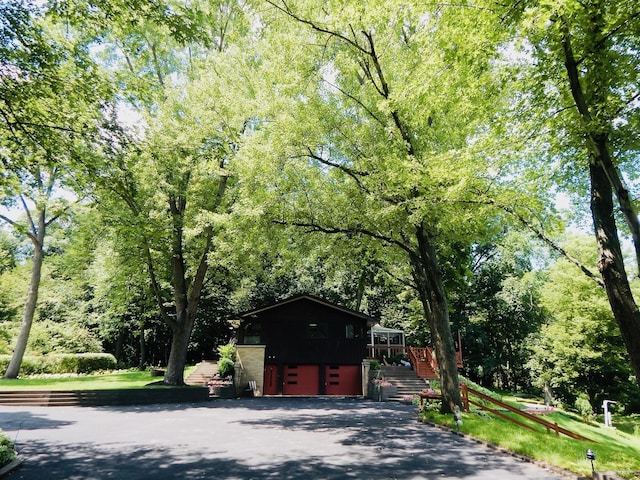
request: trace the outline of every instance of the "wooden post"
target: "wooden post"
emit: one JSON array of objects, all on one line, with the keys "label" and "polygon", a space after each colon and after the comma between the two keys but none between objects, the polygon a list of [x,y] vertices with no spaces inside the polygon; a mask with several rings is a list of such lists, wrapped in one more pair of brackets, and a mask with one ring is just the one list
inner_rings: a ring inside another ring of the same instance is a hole
[{"label": "wooden post", "polygon": [[466,384],[462,382],[461,387],[461,391],[464,410],[469,413],[469,402],[468,389]]}]

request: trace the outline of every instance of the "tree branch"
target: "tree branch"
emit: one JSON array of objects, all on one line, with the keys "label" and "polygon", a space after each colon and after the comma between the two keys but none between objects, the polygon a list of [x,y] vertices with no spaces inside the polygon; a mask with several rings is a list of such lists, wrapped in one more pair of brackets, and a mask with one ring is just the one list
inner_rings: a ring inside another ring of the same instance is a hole
[{"label": "tree branch", "polygon": [[277,220],[273,220],[272,223],[285,226],[291,226],[309,229],[307,231],[328,234],[357,235],[361,235],[376,239],[388,244],[395,246],[410,254],[414,254],[413,248],[391,237],[359,227],[343,228],[319,225],[314,222],[290,222]]},{"label": "tree branch", "polygon": [[353,101],[366,111],[367,114],[383,127],[386,127],[385,123],[380,120],[375,113],[368,108],[364,103],[355,97],[344,90],[339,86],[327,81],[328,80],[322,80],[326,83],[337,90],[345,96]]},{"label": "tree branch", "polygon": [[478,204],[495,206],[518,220],[524,226],[536,235],[536,237],[546,244],[580,269],[584,274],[595,282],[599,286],[604,288],[604,283],[602,279],[594,273],[582,263],[557,244],[542,231],[517,212],[511,207],[499,203],[492,199],[485,199],[484,201],[480,200],[466,200],[461,202],[465,203]]},{"label": "tree branch", "polygon": [[339,33],[320,26],[312,21],[303,18],[294,13],[284,0],[281,1],[282,5],[276,4],[276,2],[272,0],[267,0],[268,3],[288,16],[299,22],[309,26],[315,31],[333,36],[340,39],[363,53],[370,54],[354,40],[352,40],[345,36]]},{"label": "tree branch", "polygon": [[346,174],[354,180],[357,184],[360,189],[367,193],[371,193],[362,183],[359,177],[363,177],[368,176],[368,172],[360,171],[351,169],[345,166],[331,161],[323,158],[313,153],[310,147],[307,147],[308,152],[305,156],[313,159],[325,165],[338,169]]},{"label": "tree branch", "polygon": [[37,233],[38,231],[33,220],[30,210],[27,205],[24,196],[20,193],[19,198],[21,203],[26,213],[29,223],[31,227],[31,231],[36,239],[37,237]]}]

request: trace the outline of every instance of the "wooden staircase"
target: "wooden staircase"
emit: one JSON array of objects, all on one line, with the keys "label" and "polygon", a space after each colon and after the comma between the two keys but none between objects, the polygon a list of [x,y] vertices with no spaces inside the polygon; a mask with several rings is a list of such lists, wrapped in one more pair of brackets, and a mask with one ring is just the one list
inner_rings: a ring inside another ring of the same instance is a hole
[{"label": "wooden staircase", "polygon": [[213,361],[204,360],[196,365],[196,369],[191,373],[185,381],[186,384],[192,386],[205,386],[210,379],[217,373],[217,362]]},{"label": "wooden staircase", "polygon": [[417,395],[419,393],[424,389],[427,388],[427,383],[424,378],[420,378],[415,370],[405,366],[381,366],[381,372],[382,378],[397,387],[397,394],[394,396],[388,399],[392,401],[403,401],[405,397]]},{"label": "wooden staircase", "polygon": [[[428,347],[421,348],[413,347],[408,347],[408,355],[411,363],[414,367],[419,377],[428,380],[432,380],[439,379],[438,368],[438,363],[432,349]],[[456,364],[458,368],[463,368],[462,351],[458,350],[456,353]]]},{"label": "wooden staircase", "polygon": [[419,377],[426,380],[432,380],[440,378],[437,371],[437,363],[431,349],[427,347],[423,348],[409,347],[408,352],[411,363],[414,367],[418,376]]}]

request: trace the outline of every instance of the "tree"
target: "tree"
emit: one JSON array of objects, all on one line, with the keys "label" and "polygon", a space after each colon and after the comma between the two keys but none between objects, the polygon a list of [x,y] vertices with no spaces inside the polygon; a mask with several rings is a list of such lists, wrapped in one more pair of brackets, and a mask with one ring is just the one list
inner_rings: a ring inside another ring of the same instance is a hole
[{"label": "tree", "polygon": [[[599,253],[598,267],[611,308],[623,338],[639,384],[640,380],[640,314],[629,283],[619,238],[618,215],[624,220],[635,246],[637,266],[640,270],[640,230],[632,192],[626,185],[625,176],[633,179],[637,171],[637,131],[640,109],[637,79],[640,39],[640,19],[636,3],[599,0],[584,2],[569,0],[561,2],[542,2],[525,10],[522,15],[521,32],[525,39],[526,57],[536,60],[522,67],[520,76],[524,81],[518,103],[521,124],[532,125],[524,118],[534,120],[532,130],[539,133],[543,144],[540,148],[559,168],[554,170],[558,186],[572,192],[588,194],[594,231]],[[617,197],[618,209],[613,203]]]},{"label": "tree", "polygon": [[31,278],[23,315],[21,329],[5,377],[11,378],[17,377],[27,343],[36,308],[45,249],[46,230],[66,211],[69,202],[58,194],[73,159],[82,150],[81,139],[96,127],[101,118],[101,111],[96,96],[105,92],[95,86],[95,72],[86,52],[68,39],[60,36],[48,25],[35,8],[22,2],[7,4],[3,1],[0,5],[2,20],[0,59],[2,66],[2,80],[0,84],[0,119],[3,127],[0,133],[0,158],[4,168],[0,183],[2,204],[7,207],[18,207],[23,213],[22,220],[0,213],[0,220],[12,227],[15,232],[29,238],[33,248]]},{"label": "tree", "polygon": [[17,242],[5,229],[0,229],[0,274],[10,270],[16,266],[17,249],[18,247]]},{"label": "tree", "polygon": [[468,287],[460,289],[458,298],[454,301],[454,317],[462,327],[462,341],[464,348],[465,367],[471,379],[489,387],[497,386],[502,389],[512,390],[529,387],[531,380],[526,364],[530,353],[526,347],[529,336],[538,332],[545,320],[539,301],[538,289],[540,282],[539,275],[532,271],[531,258],[535,253],[529,247],[530,240],[526,237],[511,231],[496,244],[481,245],[476,248]]},{"label": "tree", "polygon": [[[97,10],[86,9],[86,1],[59,4],[59,13],[78,23],[89,21],[94,37],[104,46],[115,73],[125,87],[123,94],[138,111],[147,128],[138,138],[128,131],[115,132],[102,147],[102,160],[85,166],[86,190],[95,192],[103,214],[115,228],[119,241],[118,248],[128,248],[146,267],[150,287],[161,317],[173,334],[164,383],[181,386],[189,341],[207,280],[216,277],[209,275],[211,253],[222,240],[225,222],[234,199],[234,158],[250,128],[252,103],[249,90],[243,90],[249,77],[243,67],[251,38],[241,37],[247,9],[233,2],[195,3],[188,8],[176,2],[162,2],[146,7],[147,2],[140,2],[141,11],[131,12],[125,2],[100,2]],[[113,8],[122,14],[114,19],[111,14]],[[212,30],[217,36],[201,35]]]},{"label": "tree", "polygon": [[[270,3],[295,23],[281,29],[277,41],[288,44],[283,60],[268,59],[288,71],[287,83],[274,78],[279,96],[291,92],[288,103],[280,101],[270,123],[262,131],[252,155],[273,168],[261,205],[269,204],[274,221],[320,233],[343,235],[355,241],[366,236],[387,245],[387,263],[402,265],[402,275],[416,290],[422,306],[423,320],[429,325],[439,364],[443,390],[443,411],[452,411],[460,402],[454,344],[450,327],[446,283],[454,283],[471,244],[496,225],[485,221],[483,206],[466,207],[467,193],[474,186],[481,190],[488,178],[481,174],[489,169],[486,160],[475,154],[473,141],[488,129],[495,105],[483,100],[500,90],[489,66],[495,53],[489,32],[495,30],[491,13],[475,11],[473,20],[464,9],[387,4],[379,8],[354,2],[344,5],[340,12],[316,3],[297,4],[275,1]],[[254,168],[264,177],[265,167]]]},{"label": "tree", "polygon": [[[534,336],[531,345],[532,354],[529,364],[535,374],[534,383],[540,386],[547,384],[551,386],[558,397],[571,406],[580,394],[586,394],[592,406],[597,407],[605,399],[615,399],[630,410],[638,410],[638,389],[633,380],[633,372],[628,362],[624,343],[612,314],[604,291],[586,277],[581,275],[564,259],[560,258],[549,268],[548,277],[541,289],[541,302],[549,319],[539,333]],[[595,263],[596,251],[593,247],[593,240],[583,237],[571,239],[573,247],[587,263]]]}]

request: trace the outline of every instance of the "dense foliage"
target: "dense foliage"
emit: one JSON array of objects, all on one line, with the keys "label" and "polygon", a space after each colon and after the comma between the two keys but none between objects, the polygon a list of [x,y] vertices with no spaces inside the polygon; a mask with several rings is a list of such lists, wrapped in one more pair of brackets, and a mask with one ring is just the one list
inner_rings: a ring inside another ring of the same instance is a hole
[{"label": "dense foliage", "polygon": [[[167,365],[166,383],[181,384],[184,363],[214,356],[233,335],[232,314],[301,293],[311,293],[382,319],[386,325],[405,329],[412,344],[436,347],[447,410],[459,403],[453,351],[460,331],[467,375],[483,385],[522,390],[549,387],[566,403],[585,395],[594,410],[604,397],[613,397],[634,410],[640,370],[640,317],[629,272],[640,266],[640,229],[635,205],[638,165],[638,72],[640,25],[636,2],[562,0],[499,5],[483,0],[463,3],[192,0],[89,2],[85,0],[37,2],[0,0],[0,353],[14,355],[7,376],[16,376],[24,354],[109,352],[121,366]],[[595,243],[563,237],[565,226],[592,229],[584,217],[590,208]],[[636,248],[636,262],[626,259],[620,237]]]},{"label": "dense foliage", "polygon": [[[80,354],[53,354],[33,356],[25,356],[21,364],[20,375],[25,376],[41,374],[65,374],[69,373],[78,374],[86,374],[101,371],[107,371],[115,369],[117,365],[116,359],[113,355],[104,353],[82,353]],[[6,369],[10,359],[9,355],[0,355],[0,368]]]},{"label": "dense foliage", "polygon": [[12,441],[0,430],[0,468],[3,467],[13,461],[16,457],[16,453],[14,445]]}]

